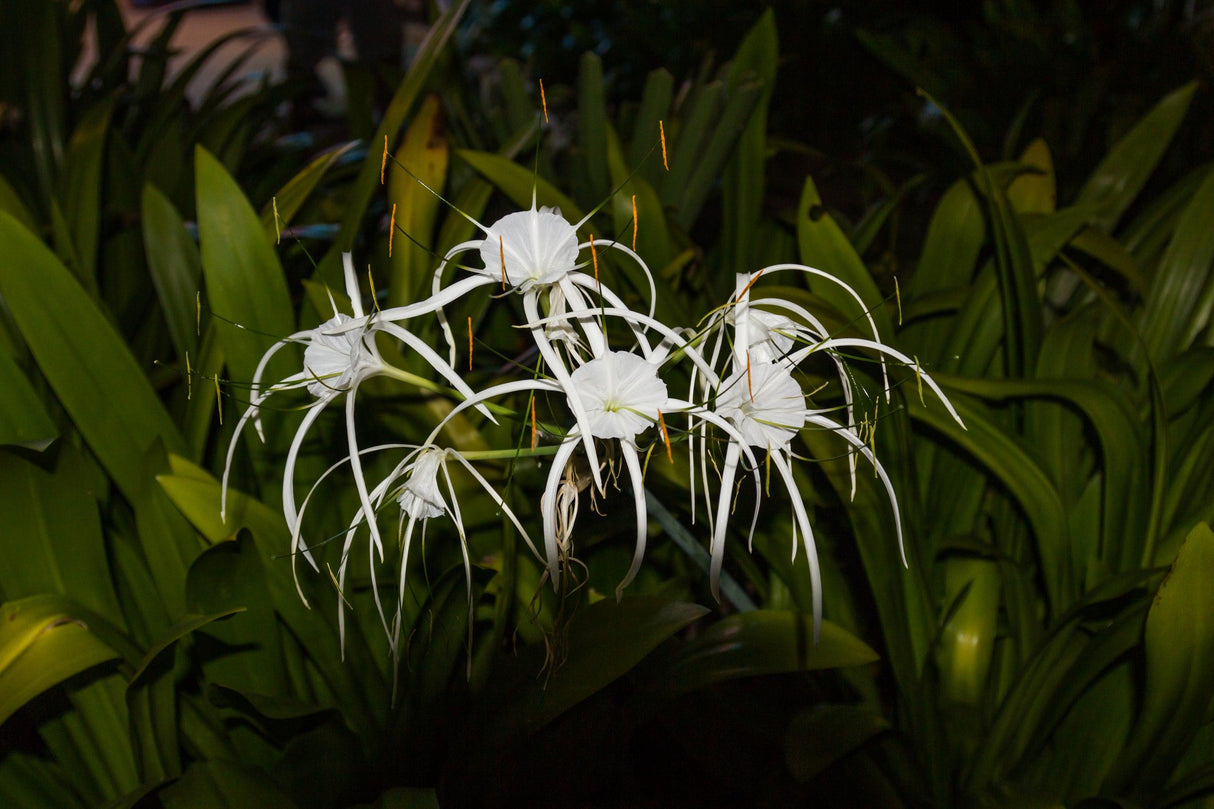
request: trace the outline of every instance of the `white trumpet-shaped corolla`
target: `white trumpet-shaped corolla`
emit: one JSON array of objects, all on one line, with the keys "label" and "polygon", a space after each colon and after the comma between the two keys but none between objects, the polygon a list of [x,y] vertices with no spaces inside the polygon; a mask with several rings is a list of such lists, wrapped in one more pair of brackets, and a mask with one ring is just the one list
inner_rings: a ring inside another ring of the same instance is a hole
[{"label": "white trumpet-shaped corolla", "polygon": [[660,411],[669,399],[665,383],[659,378],[657,366],[630,352],[616,351],[586,362],[572,372],[571,381],[582,397],[588,418],[586,424],[587,431],[596,438],[633,440],[640,432],[657,423]]}]

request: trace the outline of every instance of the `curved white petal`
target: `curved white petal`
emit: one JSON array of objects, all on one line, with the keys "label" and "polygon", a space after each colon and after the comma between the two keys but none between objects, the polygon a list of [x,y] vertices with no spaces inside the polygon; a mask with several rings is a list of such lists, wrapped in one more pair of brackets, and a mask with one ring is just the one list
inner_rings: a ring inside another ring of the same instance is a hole
[{"label": "curved white petal", "polygon": [[637,449],[628,442],[621,442],[623,459],[628,470],[633,490],[636,525],[636,537],[634,553],[630,567],[622,581],[617,585],[616,592],[617,601],[621,599],[623,590],[634,580],[640,568],[646,548],[647,514],[642,470],[638,457]]}]

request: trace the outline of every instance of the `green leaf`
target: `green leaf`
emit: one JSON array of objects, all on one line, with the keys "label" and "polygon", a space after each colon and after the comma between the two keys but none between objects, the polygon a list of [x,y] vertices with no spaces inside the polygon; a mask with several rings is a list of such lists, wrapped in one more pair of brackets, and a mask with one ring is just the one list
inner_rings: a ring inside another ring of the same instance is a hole
[{"label": "green leaf", "polygon": [[193,763],[180,779],[160,792],[159,797],[165,809],[248,809],[252,807],[273,807],[277,809],[294,809],[295,805],[274,783],[266,772],[257,768],[238,763],[220,760]]},{"label": "green leaf", "polygon": [[1121,242],[1101,231],[1088,227],[1080,231],[1070,242],[1071,246],[1102,262],[1105,266],[1121,275],[1135,292],[1142,293],[1146,286],[1137,264]]},{"label": "green leaf", "polygon": [[95,471],[73,446],[66,444],[57,453],[55,466],[51,472],[11,452],[0,452],[0,523],[5,529],[0,534],[0,592],[10,599],[50,592],[71,596],[76,602],[120,626],[123,617],[110,579],[110,569],[96,501],[91,492]]},{"label": "green leaf", "polygon": [[[1088,687],[1099,678],[1116,657],[1118,644],[1137,643],[1143,618],[1134,592],[1144,587],[1157,573],[1153,571],[1136,571],[1112,579],[1092,590],[1055,622],[1048,636],[1042,642],[1035,639],[1016,641],[1032,653],[1021,656],[1022,660],[978,750],[972,760],[967,779],[976,788],[989,784],[1017,765],[1025,755],[1033,755]],[[1085,623],[1103,623],[1112,610],[1126,604],[1111,624],[1089,641]],[[1013,592],[1020,577],[1013,572],[1020,568],[1006,561],[1004,585],[1007,593]],[[1040,620],[1035,613],[1026,619],[1036,628]]]},{"label": "green leaf", "polygon": [[[452,5],[435,21],[413,60],[403,82],[397,89],[385,112],[371,143],[377,145],[394,141],[404,121],[424,87],[431,71],[437,63],[471,0],[463,0],[457,5]],[[367,207],[379,183],[380,155],[372,149],[365,160],[347,200],[340,234],[329,255],[352,250],[357,235],[361,228]],[[331,264],[328,255],[322,265]],[[338,286],[338,277],[333,277],[334,286]]]},{"label": "green leaf", "polygon": [[1157,367],[1161,367],[1192,344],[1209,322],[1214,302],[1214,285],[1211,281],[1214,262],[1214,230],[1208,226],[1214,219],[1214,171],[1205,179],[1187,203],[1161,261],[1154,271],[1144,306],[1140,313],[1139,328],[1148,353]]},{"label": "green leaf", "polygon": [[495,133],[500,140],[507,138],[511,130],[519,129],[534,122],[536,117],[535,103],[529,94],[520,64],[517,60],[507,57],[497,65],[499,88],[502,98],[502,110],[504,117],[493,115],[493,123],[498,124]]},{"label": "green leaf", "polygon": [[[718,120],[724,90],[722,81],[714,81],[703,84],[696,84],[687,98],[680,103],[678,120],[664,127],[667,149],[663,154],[655,155],[651,160],[657,164],[655,183],[666,205],[676,207],[688,185],[711,132],[714,121]],[[681,211],[675,210],[672,215],[685,229],[688,219]],[[663,170],[662,163],[668,164],[668,169]]]},{"label": "green leaf", "polygon": [[[673,257],[674,247],[659,196],[639,172],[630,175],[625,165],[618,137],[613,129],[608,129],[608,163],[612,184],[618,189],[612,199],[611,207],[615,239],[631,248],[635,231],[635,250],[651,269],[664,267]],[[676,295],[659,295],[656,305],[656,316],[665,322],[686,322],[690,318],[684,311],[684,305]],[[648,289],[640,278],[629,278],[636,290],[648,299]],[[633,200],[635,196],[636,222],[633,217]]]},{"label": "green leaf", "polygon": [[204,663],[203,668],[209,680],[275,696],[288,694],[281,642],[259,551],[246,533],[234,541],[219,543],[206,551],[191,565],[187,581],[187,605],[192,612],[210,614],[241,612],[240,617],[208,627],[207,633],[229,647],[227,652]]},{"label": "green leaf", "polygon": [[586,200],[603,198],[610,191],[607,162],[607,117],[604,98],[603,68],[601,58],[593,52],[585,52],[579,62],[577,97],[577,129],[581,160],[585,174],[585,195],[578,198]]},{"label": "green leaf", "polygon": [[796,220],[800,259],[806,264],[829,273],[855,290],[863,304],[863,308],[839,285],[818,277],[807,276],[810,289],[829,303],[861,332],[866,332],[868,327],[864,320],[865,313],[871,314],[881,335],[892,333],[892,323],[883,303],[883,299],[862,259],[856,252],[841,229],[825,209],[812,178],[807,176],[798,207]]},{"label": "green leaf", "polygon": [[0,242],[6,246],[0,265],[0,291],[41,370],[79,430],[120,489],[130,498],[140,489],[145,451],[158,437],[174,451],[181,451],[182,440],[144,375],[111,324],[67,270],[37,238],[8,215],[0,212]]},{"label": "green leaf", "polygon": [[1013,210],[1005,190],[989,167],[983,162],[973,142],[954,116],[924,91],[920,89],[919,94],[937,106],[976,168],[979,188],[985,198],[995,250],[995,262],[1001,293],[1005,336],[1003,345],[1009,376],[1026,376],[1035,367],[1040,347],[1042,329],[1040,301],[1037,294],[1036,271],[1022,224]]},{"label": "green leaf", "polygon": [[[758,118],[755,112],[763,97],[764,86],[756,82],[745,82],[736,87],[722,88],[723,105],[712,112],[714,124],[690,159],[691,170],[685,183],[677,186],[668,178],[665,187],[674,190],[675,218],[686,231],[692,228],[728,160],[742,145],[740,138],[744,133],[751,132],[752,142],[750,151],[765,156],[765,137],[761,127],[757,132],[750,127]],[[744,215],[741,207],[754,208],[753,188],[743,189],[731,183],[729,192],[736,198],[727,203],[732,217],[739,221]],[[757,183],[754,175],[748,175],[746,179],[752,186]],[[750,249],[742,246],[745,241],[738,241],[735,249]],[[749,228],[757,227],[757,217]],[[748,160],[745,170],[753,169]],[[761,160],[757,172],[762,176]],[[756,138],[760,145],[755,145]]]},{"label": "green leaf", "polygon": [[1206,719],[1214,688],[1214,593],[1208,584],[1214,579],[1214,532],[1203,522],[1191,530],[1156,595],[1147,617],[1144,638],[1146,667],[1142,706],[1130,740],[1106,787],[1115,794],[1128,791],[1145,796],[1153,795],[1167,782],[1180,757]]},{"label": "green leaf", "polygon": [[684,693],[733,679],[782,673],[854,666],[875,662],[880,658],[868,645],[840,627],[828,621],[823,621],[818,642],[814,644],[812,619],[799,613],[771,610],[756,610],[730,616],[715,623],[673,655],[662,677],[669,692],[675,694]]},{"label": "green leaf", "polygon": [[568,649],[563,662],[545,683],[532,679],[525,684],[524,693],[501,707],[495,723],[505,738],[533,732],[628,672],[660,644],[684,627],[707,613],[707,608],[695,604],[663,601],[650,597],[627,597],[617,603],[607,598],[582,609],[568,625]]},{"label": "green leaf", "polygon": [[[431,589],[429,598],[418,613],[410,634],[412,638],[407,655],[407,677],[403,689],[417,711],[433,715],[437,707],[443,704],[443,697],[454,678],[463,676],[456,666],[461,656],[469,651],[469,597],[463,565],[455,565],[440,576]],[[474,567],[471,596],[473,605],[492,576],[492,572]]]},{"label": "green leaf", "polygon": [[[943,195],[932,215],[915,271],[902,290],[904,314],[909,322],[915,307],[938,295],[960,295],[970,287],[986,237],[983,211],[968,179],[962,179],[953,183]],[[943,359],[950,324],[946,318],[932,318],[922,324],[915,324],[906,332],[924,360],[934,363]]]},{"label": "green leaf", "polygon": [[271,237],[278,241],[280,230],[288,226],[308,198],[332,166],[359,145],[359,141],[354,140],[330,149],[316,158],[284,185],[274,196],[271,204],[263,206],[260,216],[263,227]]},{"label": "green leaf", "polygon": [[628,169],[639,170],[652,186],[662,169],[653,156],[656,148],[659,148],[659,122],[667,116],[673,96],[674,78],[666,69],[657,69],[648,74],[636,115],[631,141],[628,148]]},{"label": "green leaf", "polygon": [[890,727],[885,718],[863,707],[837,704],[824,704],[797,715],[789,725],[785,741],[785,761],[792,776],[800,783],[808,783],[840,759],[850,754]]},{"label": "green leaf", "polygon": [[[1108,665],[1100,678],[1088,683],[1076,703],[1064,714],[1048,740],[1039,746],[1025,751],[1026,759],[1022,768],[1028,775],[1022,780],[1026,787],[1034,786],[1040,793],[1056,795],[1065,800],[1068,807],[1091,807],[1090,802],[1074,803],[1080,798],[1100,793],[1103,780],[1131,731],[1136,683],[1131,665],[1124,659]],[[1109,802],[1111,806],[1129,805]]]},{"label": "green leaf", "polygon": [[940,407],[922,405],[912,397],[907,397],[907,408],[911,416],[940,432],[981,465],[982,469],[1004,484],[1023,510],[1036,536],[1051,610],[1057,615],[1072,602],[1075,582],[1071,569],[1069,535],[1066,514],[1058,493],[1050,479],[1017,440],[998,427],[978,406],[956,397],[952,402],[967,427],[962,428]]},{"label": "green leaf", "polygon": [[563,216],[571,222],[579,222],[583,217],[583,212],[575,202],[546,180],[535,175],[530,168],[524,167],[496,154],[466,150],[457,150],[457,155],[509,197],[520,208],[529,209],[531,205],[533,188],[537,205],[559,208]]},{"label": "green leaf", "polygon": [[1052,157],[1048,146],[1043,139],[1037,138],[1027,146],[1020,158],[1020,164],[1025,168],[1024,172],[1017,175],[1007,188],[1007,198],[1016,213],[1046,214],[1054,212],[1057,206],[1056,181]]},{"label": "green leaf", "polygon": [[907,197],[926,180],[927,174],[918,174],[904,182],[878,205],[865,213],[852,229],[849,239],[858,254],[863,255],[868,251],[890,217],[903,206]]},{"label": "green leaf", "polygon": [[0,445],[18,446],[42,452],[60,435],[46,412],[41,401],[26,377],[8,353],[0,352]]},{"label": "green leaf", "polygon": [[1196,80],[1174,91],[1163,99],[1118,142],[1103,159],[1085,183],[1076,200],[1076,204],[1097,203],[1102,210],[1094,222],[1107,232],[1112,232],[1124,212],[1132,203],[1155,169],[1183,120],[1198,85]]},{"label": "green leaf", "polygon": [[103,158],[114,104],[111,98],[90,107],[86,110],[71,137],[66,155],[60,191],[67,223],[75,239],[75,251],[80,263],[79,271],[86,288],[96,288],[96,270],[100,225]]},{"label": "green leaf", "polygon": [[237,612],[237,608],[223,612],[204,616],[189,614],[156,640],[144,655],[131,678],[126,695],[131,721],[131,734],[140,765],[140,778],[149,783],[180,775],[181,760],[176,686],[172,656],[163,654],[186,635],[214,621]]},{"label": "green leaf", "polygon": [[[32,149],[33,166],[44,205],[52,199],[63,160],[67,94],[62,90],[66,85],[62,42],[65,7],[33,0],[5,4],[6,50],[11,47],[11,61],[5,61],[14,68],[15,86],[27,125]],[[19,29],[21,36],[12,36]]]},{"label": "green leaf", "polygon": [[196,168],[196,191],[200,248],[208,301],[212,311],[231,323],[220,331],[225,357],[233,379],[242,383],[251,382],[261,355],[275,341],[286,337],[294,331],[294,318],[284,276],[273,248],[257,215],[239,187],[220,162],[200,146],[195,150]]},{"label": "green leaf", "polygon": [[3,175],[0,175],[0,211],[7,213],[31,231],[36,231],[38,227],[36,220],[25,203],[22,197]]},{"label": "green leaf", "polygon": [[987,559],[968,557],[951,557],[942,561],[945,603],[950,605],[936,651],[936,663],[939,674],[941,697],[951,703],[978,705],[987,691],[987,678],[994,652],[1000,603],[1001,581],[997,564]]},{"label": "green leaf", "polygon": [[172,627],[147,650],[142,661],[131,677],[131,687],[138,686],[158,657],[165,651],[192,632],[216,621],[244,611],[246,607],[230,607],[222,611],[203,615],[191,613],[186,615]]},{"label": "green leaf", "polygon": [[55,595],[41,595],[5,603],[0,609],[0,724],[36,695],[74,675],[120,655],[90,632],[88,625],[78,617],[71,600]]},{"label": "green leaf", "polygon": [[282,556],[289,550],[290,536],[281,514],[237,491],[228,491],[227,523],[219,517],[220,483],[207,472],[179,456],[170,456],[173,474],[158,476],[158,481],[168,496],[200,533],[215,543],[233,536],[241,528],[248,528],[256,542],[274,609],[295,637],[307,640],[307,652],[352,728],[360,734],[370,732],[375,725],[371,715],[374,706],[388,704],[386,683],[379,677],[378,661],[371,657],[364,640],[355,632],[347,631],[343,658],[337,630],[318,609],[310,609],[300,600],[292,574],[290,561]]},{"label": "green leaf", "polygon": [[149,182],[143,187],[141,207],[143,223],[142,233],[149,272],[174,345],[180,357],[198,354],[198,322],[197,297],[200,287],[202,270],[198,246],[190,236],[180,215],[169,198]]},{"label": "green leaf", "polygon": [[447,124],[437,95],[430,95],[424,100],[394,152],[394,158],[387,171],[388,198],[391,203],[396,232],[391,234],[389,244],[395,245],[390,255],[391,267],[388,290],[388,307],[404,306],[418,299],[419,294],[428,294],[436,261],[431,250],[434,246],[435,226],[440,212],[447,204],[435,194],[442,193],[446,181],[451,147],[446,134]]},{"label": "green leaf", "polygon": [[[1091,381],[1071,379],[1012,380],[970,379],[937,374],[933,378],[947,388],[995,400],[1026,397],[1059,400],[1079,410],[1094,430],[1100,445],[1104,483],[1102,497],[1102,555],[1113,569],[1120,570],[1127,564],[1137,564],[1138,554],[1134,545],[1140,542],[1145,528],[1146,509],[1141,501],[1144,484],[1143,473],[1147,467],[1146,449],[1138,438],[1143,428],[1134,414],[1131,403],[1117,389]],[[1066,437],[1042,432],[1042,452],[1046,452]],[[1058,481],[1060,486],[1074,481]]]},{"label": "green leaf", "polygon": [[[150,110],[136,146],[137,161],[139,165],[150,165],[161,144],[175,140],[176,136],[171,129],[182,124],[181,110],[184,104],[188,104],[187,90],[198,73],[216,53],[248,32],[244,30],[234,30],[212,40],[184,65],[174,68],[174,80],[166,88],[154,74],[161,71],[172,54],[170,50],[170,41],[186,15],[182,12],[168,13],[168,19],[142,60],[144,67],[140,74],[140,82],[146,92],[155,96],[155,101]],[[195,133],[190,137],[190,142],[196,141]]]},{"label": "green leaf", "polygon": [[92,805],[68,779],[61,764],[36,753],[32,753],[18,748],[10,747],[0,762],[0,804],[17,807],[46,807],[56,809],[88,809]]},{"label": "green leaf", "polygon": [[[729,101],[717,129],[718,133],[728,133],[731,137],[721,139],[730,144],[734,142],[730,129],[737,130],[736,144],[725,170],[723,182],[723,220],[721,248],[729,263],[738,268],[746,266],[753,253],[756,229],[761,216],[765,191],[763,182],[768,151],[767,136],[768,110],[776,82],[779,45],[774,10],[767,8],[743,40],[726,73]],[[689,215],[692,210],[698,212],[703,203],[693,198],[685,202],[680,214]],[[759,85],[753,99],[747,99],[745,89],[751,82]]]}]

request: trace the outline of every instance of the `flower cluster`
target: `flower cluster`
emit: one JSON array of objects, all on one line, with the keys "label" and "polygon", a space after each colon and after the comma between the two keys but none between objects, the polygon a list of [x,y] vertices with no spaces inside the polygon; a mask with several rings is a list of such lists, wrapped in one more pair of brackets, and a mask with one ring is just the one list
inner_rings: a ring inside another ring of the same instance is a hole
[{"label": "flower cluster", "polygon": [[[303,517],[317,484],[297,507],[295,469],[304,437],[329,404],[344,397],[348,455],[320,478],[349,465],[361,504],[349,521],[335,578],[344,589],[353,543],[366,535],[373,583],[386,554],[379,518],[395,514],[401,552],[396,612],[385,609],[376,586],[372,591],[394,655],[399,656],[405,569],[414,535],[431,520],[450,519],[461,542],[465,568],[470,571],[464,523],[450,471],[453,467],[474,479],[515,527],[557,586],[572,552],[580,491],[592,486],[591,496],[602,494],[610,481],[625,478],[634,500],[635,554],[616,595],[635,578],[644,556],[648,522],[643,484],[649,452],[673,455],[673,444],[685,444],[689,458],[692,507],[704,503],[710,528],[710,585],[716,597],[737,487],[748,476],[755,491],[748,532],[753,533],[763,496],[762,472],[771,468],[787,493],[794,516],[793,559],[802,544],[812,578],[816,635],[820,620],[821,583],[812,527],[794,475],[794,441],[803,429],[829,429],[849,445],[854,492],[857,457],[869,465],[881,481],[898,525],[898,505],[890,479],[866,442],[855,414],[856,378],[844,365],[844,351],[865,353],[880,363],[887,397],[886,363],[912,364],[912,360],[881,342],[871,316],[862,325],[872,337],[833,337],[813,313],[786,299],[754,296],[756,281],[783,272],[827,278],[860,302],[858,294],[828,273],[798,264],[777,265],[737,276],[734,294],[697,325],[675,328],[654,318],[655,284],[645,261],[624,243],[578,236],[586,222],[570,223],[556,210],[536,207],[507,215],[489,226],[477,225],[483,236],[452,247],[435,269],[431,297],[408,306],[368,312],[363,308],[352,260],[345,256],[345,283],[354,315],[338,314],[316,327],[292,335],[268,350],[253,379],[253,395],[232,439],[224,472],[225,493],[238,437],[250,421],[261,435],[261,412],[267,398],[288,390],[305,390],[312,398],[289,447],[282,482],[283,512],[292,536],[292,555],[317,568],[313,547],[304,538]],[[534,397],[541,397],[564,424],[544,425],[552,460],[538,505],[542,518],[542,551],[503,497],[477,468],[477,458],[440,443],[445,425],[470,409],[495,422],[495,414],[515,413],[526,430],[527,410],[513,411],[510,403],[531,401],[532,448],[536,445]],[[507,373],[473,389],[456,369],[457,340],[444,310],[481,288],[500,299],[514,297],[542,371],[524,376]],[[360,384],[377,375],[448,394],[455,405],[420,444],[360,447],[354,418]],[[844,405],[818,409],[802,387],[805,364],[817,355],[834,364]],[[649,290],[648,307],[636,309],[599,277],[598,267],[607,250],[635,274],[636,288]],[[268,360],[288,344],[303,345],[303,368],[273,383],[263,379]],[[415,355],[434,369],[441,382],[421,378],[387,362],[378,341],[393,341],[395,350]],[[368,453],[397,453],[401,459],[381,480],[369,482],[363,466]],[[436,321],[449,349],[445,359],[415,333]],[[921,377],[956,419],[957,415],[936,384],[924,373]]]}]

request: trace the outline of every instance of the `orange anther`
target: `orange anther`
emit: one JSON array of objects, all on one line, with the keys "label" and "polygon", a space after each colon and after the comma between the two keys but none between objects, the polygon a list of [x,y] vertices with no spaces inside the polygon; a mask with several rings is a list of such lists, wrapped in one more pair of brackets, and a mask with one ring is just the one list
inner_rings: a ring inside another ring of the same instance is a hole
[{"label": "orange anther", "polygon": [[599,280],[597,256],[597,252],[594,245],[594,238],[592,233],[589,238],[589,242],[592,255],[592,258],[594,277],[598,286]]},{"label": "orange anther", "polygon": [[503,238],[499,233],[499,247],[501,267],[501,280],[503,292],[507,287],[507,279],[504,255],[504,245]]},{"label": "orange anther", "polygon": [[388,255],[390,258],[392,254],[393,240],[395,228],[395,216],[397,205],[393,203],[391,213],[388,248]]},{"label": "orange anther", "polygon": [[539,79],[539,88],[545,124],[549,122],[546,102],[546,98],[542,79]]},{"label": "orange anther", "polygon": [[632,249],[635,253],[636,246],[638,222],[636,196],[634,193],[631,197],[633,221]]},{"label": "orange anther", "polygon": [[669,462],[673,464],[673,457],[672,446],[662,412],[657,410],[660,429],[667,452]]},{"label": "orange anther", "polygon": [[667,155],[667,149],[663,122],[659,119],[659,128],[662,152],[663,164],[666,171],[669,171]]},{"label": "orange anther", "polygon": [[749,351],[747,351],[746,358],[747,363],[746,368],[747,379],[749,395],[752,403],[754,402],[754,397],[752,380],[751,369],[751,364]]}]

